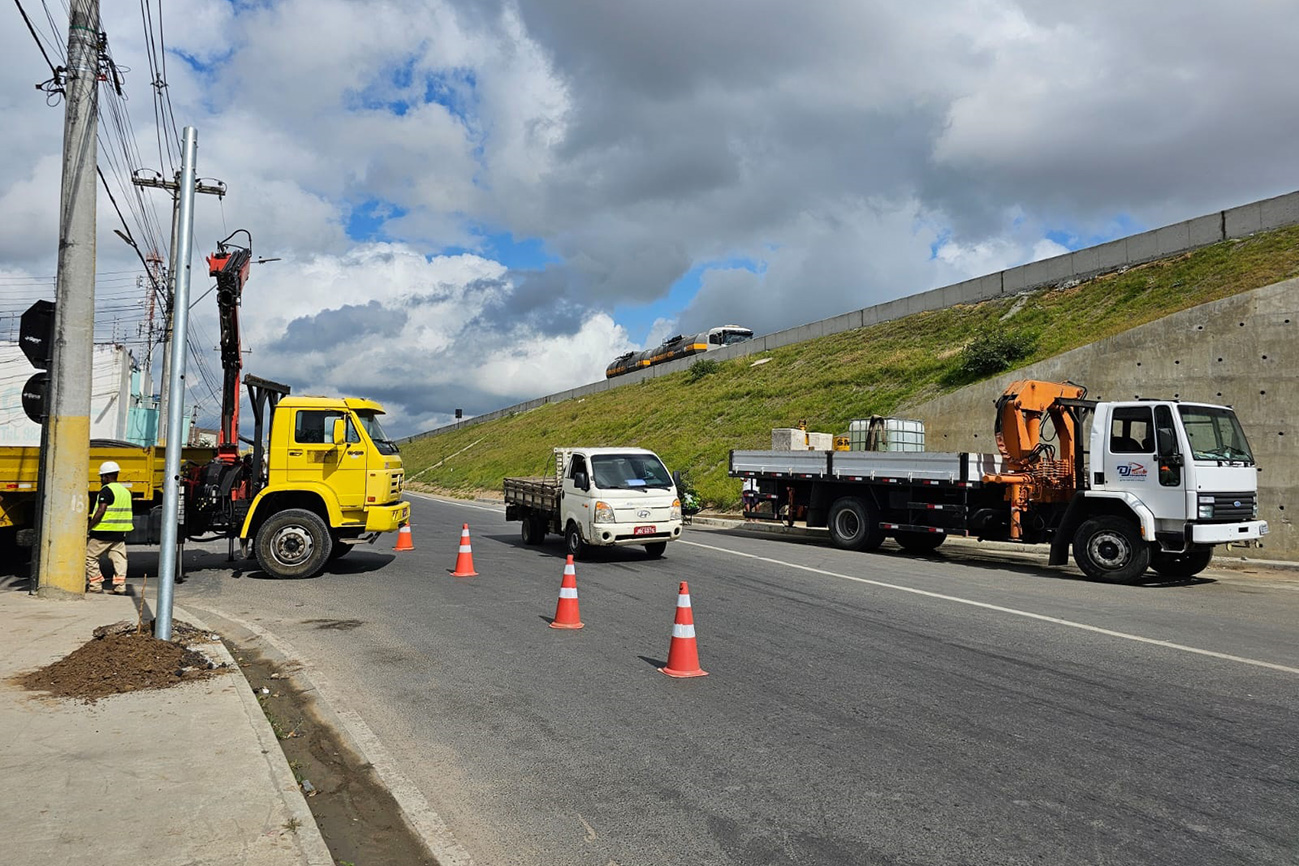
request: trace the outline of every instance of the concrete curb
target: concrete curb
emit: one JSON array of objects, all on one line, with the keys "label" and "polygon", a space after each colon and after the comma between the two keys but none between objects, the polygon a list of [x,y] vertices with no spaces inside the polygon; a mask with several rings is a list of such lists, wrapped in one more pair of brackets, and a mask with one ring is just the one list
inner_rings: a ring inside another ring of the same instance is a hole
[{"label": "concrete curb", "polygon": [[[288,642],[259,626],[217,609],[205,608],[206,613],[246,631],[263,644],[263,649],[278,662],[300,666],[285,673],[300,687],[316,695],[316,707],[323,719],[343,740],[346,745],[374,768],[380,780],[397,802],[405,820],[440,866],[475,866],[472,857],[455,839],[447,825],[432,808],[423,794],[401,771],[379,739],[356,712],[344,708],[347,704],[320,671],[308,672],[308,665]],[[263,715],[262,720],[273,741],[274,735]],[[305,801],[299,794],[298,798],[306,809]],[[274,742],[275,750],[280,751],[279,744]],[[281,761],[287,771],[287,762]]]},{"label": "concrete curb", "polygon": [[[216,641],[203,645],[203,651],[216,657],[217,662],[224,662],[243,683],[236,689],[281,797],[292,818],[299,822],[296,834],[305,863],[309,866],[334,866],[335,862],[300,789],[274,732],[242,671],[223,643]],[[188,610],[173,605],[173,617],[209,632],[215,631],[201,619]]]}]

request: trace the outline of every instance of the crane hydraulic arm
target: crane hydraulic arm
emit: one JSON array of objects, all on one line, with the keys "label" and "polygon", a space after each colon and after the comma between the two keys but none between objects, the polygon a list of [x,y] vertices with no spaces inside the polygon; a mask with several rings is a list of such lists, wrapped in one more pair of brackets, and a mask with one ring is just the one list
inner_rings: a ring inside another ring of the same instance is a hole
[{"label": "crane hydraulic arm", "polygon": [[[218,244],[218,251],[208,258],[209,274],[217,280],[216,296],[220,326],[220,346],[223,374],[221,423],[218,435],[218,460],[227,463],[235,463],[239,458],[239,444],[238,429],[242,356],[239,323],[239,312],[244,284],[248,277],[251,260],[251,237],[246,230],[238,230]],[[230,243],[230,239],[241,232],[249,237],[249,245],[245,247]]]}]

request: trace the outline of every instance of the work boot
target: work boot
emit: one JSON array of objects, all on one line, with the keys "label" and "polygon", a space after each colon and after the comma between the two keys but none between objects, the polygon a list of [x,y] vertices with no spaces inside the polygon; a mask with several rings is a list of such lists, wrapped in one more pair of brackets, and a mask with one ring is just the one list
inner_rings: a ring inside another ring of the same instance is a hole
[{"label": "work boot", "polygon": [[97,582],[87,584],[86,593],[104,594],[104,590],[101,583]]},{"label": "work boot", "polygon": [[118,584],[114,584],[112,590],[113,594],[122,595],[127,594],[127,587],[125,583]]}]

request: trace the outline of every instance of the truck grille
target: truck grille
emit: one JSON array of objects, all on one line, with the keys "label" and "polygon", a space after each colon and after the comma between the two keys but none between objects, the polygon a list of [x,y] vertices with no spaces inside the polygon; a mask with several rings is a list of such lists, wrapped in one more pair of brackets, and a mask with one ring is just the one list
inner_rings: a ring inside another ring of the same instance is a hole
[{"label": "truck grille", "polygon": [[1198,505],[1203,509],[1207,506],[1212,506],[1212,517],[1207,519],[1222,521],[1244,521],[1253,519],[1256,514],[1255,493],[1251,492],[1198,494]]}]

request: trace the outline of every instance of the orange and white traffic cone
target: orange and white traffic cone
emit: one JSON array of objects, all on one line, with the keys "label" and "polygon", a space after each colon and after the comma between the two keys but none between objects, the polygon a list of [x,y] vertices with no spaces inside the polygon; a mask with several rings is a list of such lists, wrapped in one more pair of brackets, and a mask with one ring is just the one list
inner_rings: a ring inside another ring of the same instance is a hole
[{"label": "orange and white traffic cone", "polygon": [[413,539],[409,523],[405,523],[400,526],[397,541],[393,551],[405,551],[414,550]]},{"label": "orange and white traffic cone", "polygon": [[469,530],[467,523],[463,526],[455,569],[450,572],[452,576],[461,577],[474,576],[478,574],[474,569]]},{"label": "orange and white traffic cone", "polygon": [[563,577],[554,619],[550,624],[550,628],[565,629],[579,629],[585,627],[580,619],[580,615],[573,556],[568,554],[563,573]]},{"label": "orange and white traffic cone", "polygon": [[706,676],[707,672],[700,669],[699,664],[690,597],[687,582],[680,582],[675,620],[667,665],[658,670],[669,676],[679,678]]}]

